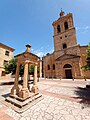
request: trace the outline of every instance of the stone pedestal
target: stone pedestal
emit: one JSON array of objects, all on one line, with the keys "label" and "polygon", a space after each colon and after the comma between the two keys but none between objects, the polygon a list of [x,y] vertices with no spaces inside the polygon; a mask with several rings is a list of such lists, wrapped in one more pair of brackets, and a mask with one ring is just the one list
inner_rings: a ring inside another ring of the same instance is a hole
[{"label": "stone pedestal", "polygon": [[11,90],[11,95],[18,95],[20,90],[18,86],[16,87],[17,86],[13,86]]},{"label": "stone pedestal", "polygon": [[40,92],[39,91],[38,86],[34,85],[33,84],[32,91],[32,92],[36,94]]},{"label": "stone pedestal", "polygon": [[[33,93],[29,96],[31,97],[29,97],[25,99],[26,98],[21,98],[17,96],[9,95],[11,96],[7,97],[5,101],[7,101],[6,104],[8,106],[15,110],[16,112],[21,113],[25,111],[41,100],[43,99],[42,95],[40,94],[35,94]],[[25,93],[25,95],[26,95],[26,94]]]},{"label": "stone pedestal", "polygon": [[23,89],[20,91],[18,96],[21,98],[28,98],[30,95],[30,93],[28,89],[26,88],[27,89]]}]

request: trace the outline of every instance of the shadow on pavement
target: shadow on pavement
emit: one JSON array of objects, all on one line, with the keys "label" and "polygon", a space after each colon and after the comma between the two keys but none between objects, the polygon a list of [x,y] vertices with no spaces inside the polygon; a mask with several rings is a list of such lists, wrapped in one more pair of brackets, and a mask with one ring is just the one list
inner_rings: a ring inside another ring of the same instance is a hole
[{"label": "shadow on pavement", "polygon": [[90,88],[87,88],[77,87],[76,92],[75,90],[75,94],[79,97],[76,97],[82,100],[79,102],[87,105],[90,106]]},{"label": "shadow on pavement", "polygon": [[[0,85],[14,85],[14,81],[9,81],[11,82],[4,82],[0,83]],[[19,80],[18,83],[22,85],[23,84],[23,80]],[[29,80],[28,83],[28,84],[32,84],[33,82],[33,80]]]},{"label": "shadow on pavement", "polygon": [[9,94],[11,93],[8,93],[3,95],[2,96],[2,97],[6,98],[11,95]]},{"label": "shadow on pavement", "polygon": [[11,83],[11,81],[9,82],[4,82],[0,83],[0,85],[13,85],[14,84],[13,80]]}]

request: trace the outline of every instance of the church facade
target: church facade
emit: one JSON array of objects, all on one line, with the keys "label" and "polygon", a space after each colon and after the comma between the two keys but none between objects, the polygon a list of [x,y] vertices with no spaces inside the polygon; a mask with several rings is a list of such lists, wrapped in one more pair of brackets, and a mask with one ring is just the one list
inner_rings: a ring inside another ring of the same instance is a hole
[{"label": "church facade", "polygon": [[90,78],[90,71],[88,71],[86,72],[81,69],[82,66],[86,64],[86,54],[87,46],[81,46],[77,44],[76,35],[76,30],[74,24],[73,17],[72,13],[65,15],[64,11],[61,10],[59,19],[53,22],[54,34],[53,39],[54,37],[54,52],[51,54],[48,53],[47,55],[42,58],[43,64],[43,76],[49,78],[59,78],[63,79],[82,78],[87,77],[85,78]]}]

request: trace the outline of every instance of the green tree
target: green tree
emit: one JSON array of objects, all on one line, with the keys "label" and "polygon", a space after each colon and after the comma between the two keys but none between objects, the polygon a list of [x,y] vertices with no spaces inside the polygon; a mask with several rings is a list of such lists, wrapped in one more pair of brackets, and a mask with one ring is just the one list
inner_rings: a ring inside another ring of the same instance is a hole
[{"label": "green tree", "polygon": [[[30,67],[29,71],[30,75],[34,75],[34,65],[32,65],[34,64],[30,65]],[[40,69],[38,65],[37,70],[37,75],[39,78]]]},{"label": "green tree", "polygon": [[[17,64],[16,66],[17,60],[18,59],[14,58],[10,60],[9,63],[4,65],[4,67],[6,74],[12,73],[12,75],[16,73],[16,68]],[[19,74],[22,76],[24,72],[24,65],[22,64],[21,63],[20,68]]]},{"label": "green tree", "polygon": [[[16,68],[17,64],[16,66],[17,60],[18,59],[14,58],[13,59],[9,61],[9,63],[4,65],[4,67],[6,74],[12,73],[12,75],[16,73]],[[35,65],[31,64],[29,69],[29,73],[30,75],[34,75],[34,66]],[[22,64],[21,63],[20,68],[19,75],[22,76],[24,72],[24,65]],[[37,72],[39,77],[39,71],[40,71],[38,66]]]},{"label": "green tree", "polygon": [[22,64],[21,63],[20,68],[19,74],[21,77],[24,73],[24,65]]},{"label": "green tree", "polygon": [[9,63],[4,65],[4,67],[6,74],[12,73],[13,74],[17,73],[16,72],[16,63],[17,61],[14,57],[13,59],[9,61]]},{"label": "green tree", "polygon": [[34,66],[35,65],[31,64],[29,70],[29,74],[34,75]]},{"label": "green tree", "polygon": [[85,65],[81,68],[85,70],[84,71],[90,70],[90,42],[87,49],[86,60],[86,65]]},{"label": "green tree", "polygon": [[38,65],[37,70],[37,76],[40,77],[40,67]]}]

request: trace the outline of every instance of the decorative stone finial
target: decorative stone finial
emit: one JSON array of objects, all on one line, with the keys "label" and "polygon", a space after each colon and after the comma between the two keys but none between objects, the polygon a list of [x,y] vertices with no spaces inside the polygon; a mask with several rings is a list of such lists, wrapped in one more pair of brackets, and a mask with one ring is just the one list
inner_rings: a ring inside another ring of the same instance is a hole
[{"label": "decorative stone finial", "polygon": [[26,52],[32,52],[30,50],[31,46],[32,45],[28,44],[26,46]]},{"label": "decorative stone finial", "polygon": [[63,17],[65,13],[64,12],[61,7],[60,17]]}]

